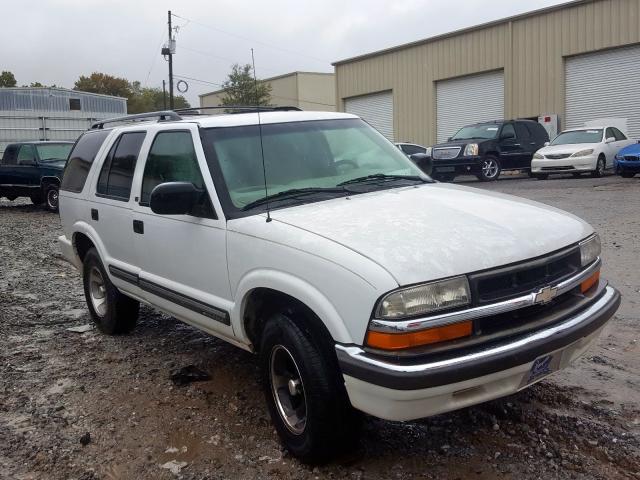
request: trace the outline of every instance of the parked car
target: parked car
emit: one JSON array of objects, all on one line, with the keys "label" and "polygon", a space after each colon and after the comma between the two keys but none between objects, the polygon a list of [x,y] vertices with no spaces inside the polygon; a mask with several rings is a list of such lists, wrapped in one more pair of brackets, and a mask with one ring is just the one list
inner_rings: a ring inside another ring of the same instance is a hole
[{"label": "parked car", "polygon": [[632,178],[635,174],[640,173],[640,142],[626,146],[621,149],[615,157],[614,160],[614,167],[616,174],[620,175],[625,178]]},{"label": "parked car", "polygon": [[51,211],[58,211],[58,191],[63,170],[69,153],[73,146],[73,142],[48,142],[24,142],[8,144],[0,162],[0,198],[5,197],[12,201],[19,197],[29,197],[34,204],[39,205],[44,203],[46,208]]},{"label": "parked car", "polygon": [[446,142],[432,147],[433,169],[433,178],[445,181],[451,181],[459,174],[474,174],[482,181],[492,181],[498,179],[502,170],[529,170],[534,152],[544,145],[549,139],[547,131],[539,123],[529,120],[512,120],[506,121],[502,120],[475,124],[463,127]]},{"label": "parked car", "polygon": [[576,178],[584,173],[589,173],[594,177],[603,177],[606,170],[613,167],[614,158],[620,149],[636,141],[627,138],[618,128],[611,126],[597,127],[580,128],[565,130],[555,137],[551,143],[535,153],[532,163],[532,176],[543,180],[548,178],[549,174],[563,174],[572,173]]},{"label": "parked car", "polygon": [[141,301],[239,347],[258,354],[266,401],[277,432],[291,453],[308,463],[322,462],[356,442],[362,412],[390,420],[411,420],[454,410],[513,393],[570,364],[593,344],[620,304],[620,294],[601,277],[600,242],[592,227],[576,217],[549,206],[481,190],[434,182],[384,137],[355,115],[327,112],[275,111],[189,117],[163,113],[164,122],[137,122],[112,128],[104,121],[80,137],[70,156],[61,186],[60,217],[64,234],[57,240],[64,256],[81,271],[88,309],[98,329],[107,334],[127,333],[135,327]]}]

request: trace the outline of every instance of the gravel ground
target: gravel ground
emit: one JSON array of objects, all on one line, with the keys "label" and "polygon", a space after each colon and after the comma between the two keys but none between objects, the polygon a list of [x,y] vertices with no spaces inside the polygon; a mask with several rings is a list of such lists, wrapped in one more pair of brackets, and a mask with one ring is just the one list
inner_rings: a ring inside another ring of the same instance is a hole
[{"label": "gravel ground", "polygon": [[[553,179],[545,182],[509,177],[490,185],[468,182],[473,186],[519,195],[568,210],[588,220],[602,234],[605,276],[623,292],[623,305],[596,347],[568,369],[519,394],[468,409],[415,422],[395,423],[368,418],[362,443],[353,455],[314,470],[300,464],[281,449],[259,390],[255,357],[148,308],[142,308],[140,326],[129,336],[106,337],[93,330],[81,334],[66,329],[89,323],[79,274],[60,257],[54,240],[61,232],[58,217],[23,202],[0,202],[0,479],[88,479],[340,478],[561,479],[640,478],[640,355],[637,302],[640,286],[639,197],[640,179],[609,177],[602,179]],[[194,364],[210,374],[211,380],[178,387],[169,378],[174,369]]]}]

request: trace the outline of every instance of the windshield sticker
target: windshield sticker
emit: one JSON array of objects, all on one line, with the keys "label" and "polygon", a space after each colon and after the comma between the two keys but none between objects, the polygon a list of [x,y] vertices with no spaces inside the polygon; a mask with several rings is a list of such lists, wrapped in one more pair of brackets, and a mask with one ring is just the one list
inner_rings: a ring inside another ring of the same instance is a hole
[{"label": "windshield sticker", "polygon": [[498,129],[498,127],[489,127],[488,126],[487,131],[497,131]]},{"label": "windshield sticker", "polygon": [[601,132],[598,130],[587,130],[587,133],[594,134],[598,134]]}]

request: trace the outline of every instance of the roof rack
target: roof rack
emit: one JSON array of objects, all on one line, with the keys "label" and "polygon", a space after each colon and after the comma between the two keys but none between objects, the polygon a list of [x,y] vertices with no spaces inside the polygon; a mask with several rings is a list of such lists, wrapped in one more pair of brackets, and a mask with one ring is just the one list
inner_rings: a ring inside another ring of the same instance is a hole
[{"label": "roof rack", "polygon": [[195,107],[175,109],[174,112],[186,115],[206,115],[206,113],[200,113],[201,110],[224,110],[231,114],[238,113],[253,113],[265,111],[302,111],[301,108],[293,106],[257,106],[235,105],[231,105],[227,106],[217,106]]},{"label": "roof rack", "polygon": [[155,112],[149,112],[145,113],[128,115],[120,117],[110,118],[93,123],[90,128],[92,130],[99,129],[103,129],[105,124],[112,123],[133,121],[152,118],[158,118],[158,122],[165,121],[173,121],[182,120],[182,117],[174,111],[159,111]]}]

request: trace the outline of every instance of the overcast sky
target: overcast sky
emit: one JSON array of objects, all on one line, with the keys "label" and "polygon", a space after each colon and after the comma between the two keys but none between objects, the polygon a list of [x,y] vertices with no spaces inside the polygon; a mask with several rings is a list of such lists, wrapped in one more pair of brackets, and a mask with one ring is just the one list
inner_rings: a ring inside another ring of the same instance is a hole
[{"label": "overcast sky", "polygon": [[325,0],[317,2],[285,0],[254,1],[226,0],[105,0],[98,2],[86,0],[40,0],[36,2],[0,0],[3,21],[0,30],[0,70],[12,70],[20,86],[35,81],[71,88],[78,76],[96,71],[141,81],[144,85],[158,87],[167,76],[167,64],[160,55],[160,47],[167,39],[167,9],[182,18],[174,18],[174,24],[179,27],[173,73],[211,83],[189,80],[187,97],[192,104],[198,104],[198,94],[218,89],[217,85],[223,82],[232,62],[247,63],[251,60],[250,48],[254,48],[258,76],[263,78],[298,70],[331,72],[331,62],[563,2],[556,0],[395,0],[386,2],[377,0]]}]

